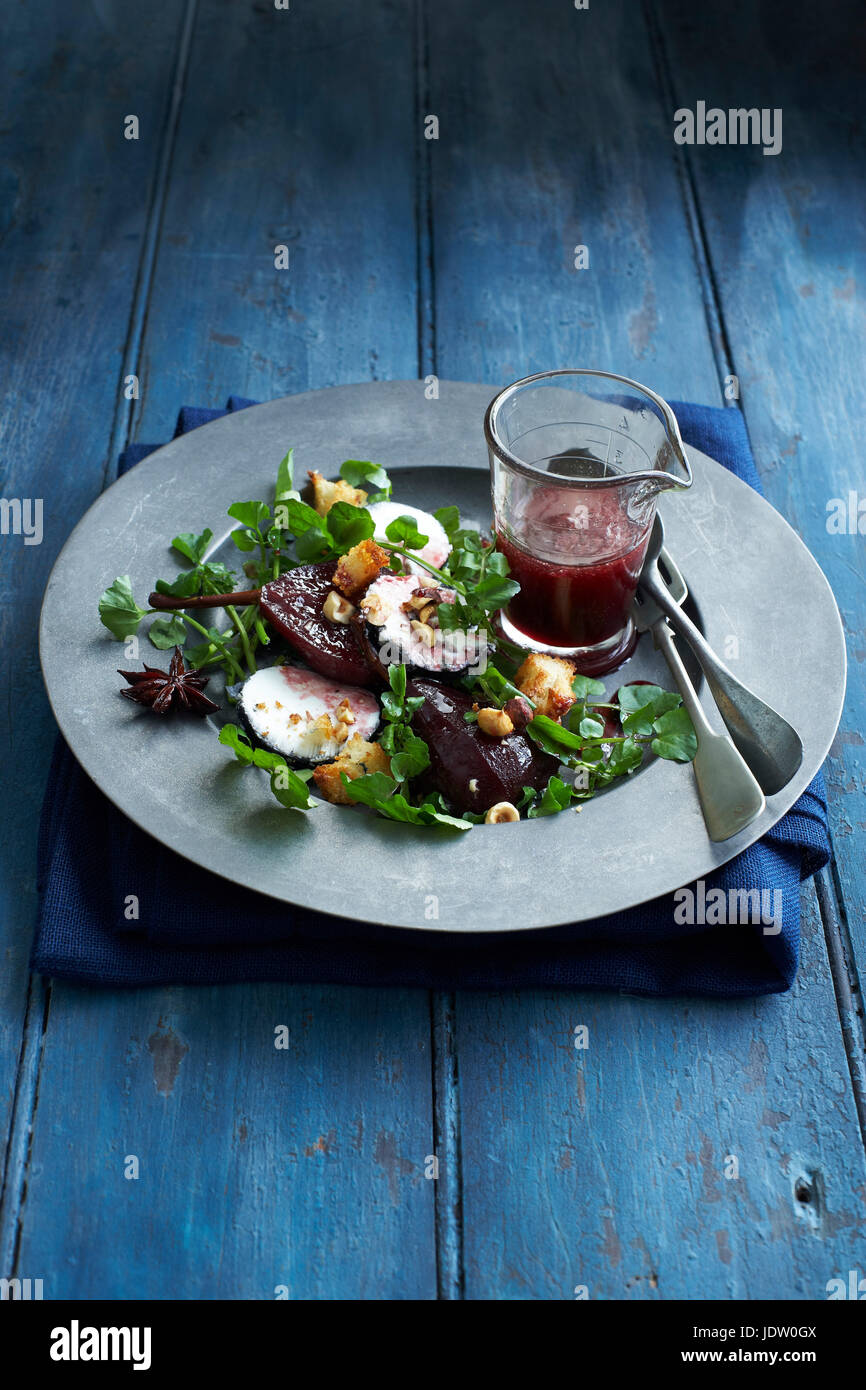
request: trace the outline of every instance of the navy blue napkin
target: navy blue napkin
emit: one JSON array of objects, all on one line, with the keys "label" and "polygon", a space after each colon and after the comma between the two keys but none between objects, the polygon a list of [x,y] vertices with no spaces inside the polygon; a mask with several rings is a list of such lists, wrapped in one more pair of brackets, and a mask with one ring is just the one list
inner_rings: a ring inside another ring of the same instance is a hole
[{"label": "navy blue napkin", "polygon": [[[799,965],[800,882],[828,863],[830,849],[822,775],[764,839],[693,887],[696,923],[676,920],[686,914],[669,895],[618,915],[528,935],[428,933],[373,926],[281,904],[213,876],[160,845],[116,810],[81,770],[64,742],[58,739],[41,824],[38,854],[40,909],[32,957],[33,968],[47,975],[104,985],[211,984],[254,980],[361,985],[411,985],[437,989],[596,988],[655,995],[697,994],[731,999],[788,990]],[[715,458],[760,491],[760,484],[740,411],[674,403],[685,441]],[[712,910],[702,909],[713,889],[763,892],[763,921],[753,912],[753,924],[714,926]],[[182,434],[227,412],[184,407],[175,434]],[[147,903],[146,921],[126,921],[123,908],[130,893]],[[134,445],[122,457],[119,470],[126,471],[158,446]],[[228,412],[255,403],[231,397]]]}]

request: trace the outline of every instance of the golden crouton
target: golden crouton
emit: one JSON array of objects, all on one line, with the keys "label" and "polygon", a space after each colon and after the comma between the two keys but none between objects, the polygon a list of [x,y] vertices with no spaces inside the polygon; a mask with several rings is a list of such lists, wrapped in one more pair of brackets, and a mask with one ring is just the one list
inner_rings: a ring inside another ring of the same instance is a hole
[{"label": "golden crouton", "polygon": [[355,546],[339,559],[332,582],[347,598],[351,599],[375,579],[389,560],[388,552],[384,550],[371,539],[365,539]]},{"label": "golden crouton", "polygon": [[353,805],[342,782],[341,773],[345,773],[351,781],[363,775],[378,772],[390,773],[390,759],[378,743],[365,741],[357,732],[348,741],[336,760],[332,763],[318,766],[314,769],[313,776],[318,794],[331,803],[341,805]]},{"label": "golden crouton", "polygon": [[316,471],[309,470],[308,474],[312,484],[315,509],[319,515],[325,516],[336,501],[343,501],[362,508],[367,500],[368,494],[364,490],[355,488],[343,479],[329,481]]},{"label": "golden crouton", "polygon": [[572,662],[540,653],[531,653],[517,671],[515,682],[523,694],[534,703],[536,714],[542,714],[558,721],[574,703],[575,697],[571,688],[576,668]]}]

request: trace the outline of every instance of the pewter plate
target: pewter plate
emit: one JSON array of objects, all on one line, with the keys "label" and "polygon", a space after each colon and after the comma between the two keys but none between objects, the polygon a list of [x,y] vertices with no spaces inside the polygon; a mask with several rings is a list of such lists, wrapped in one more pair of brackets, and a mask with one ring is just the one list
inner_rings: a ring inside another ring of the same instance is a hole
[{"label": "pewter plate", "polygon": [[[97,621],[97,597],[117,575],[128,573],[140,603],[157,577],[175,573],[167,542],[180,530],[213,529],[216,551],[237,563],[225,509],[235,500],[271,496],[278,461],[293,444],[298,475],[311,468],[333,476],[344,458],[374,458],[394,474],[395,498],[427,509],[454,503],[475,523],[489,520],[489,483],[481,422],[496,387],[442,381],[438,400],[426,400],[422,382],[351,385],[280,399],[220,419],[166,445],[103,493],[72,532],[51,573],[42,608],[39,643],[46,686],[60,728],[83,768],[116,806],[146,831],[203,867],[281,900],[362,921],[433,931],[484,932],[543,928],[620,911],[701,877],[757,840],[785,813],[821,766],[837,728],[844,694],[846,657],[840,618],[827,580],[797,535],[765,501],[711,458],[690,449],[695,478],[691,491],[662,497],[667,544],[686,578],[706,636],[719,651],[738,651],[730,663],[743,680],[783,713],[802,736],[806,753],[798,775],[742,834],[720,845],[708,840],[690,767],[656,760],[576,812],[511,825],[477,827],[468,832],[426,831],[324,803],[307,815],[283,810],[272,800],[264,774],[241,768],[217,742],[215,723],[181,718],[160,721],[119,697],[116,667],[132,664]],[[630,679],[670,680],[646,636],[629,663],[607,681],[609,690]],[[158,666],[166,662],[143,640],[141,657]],[[709,696],[703,695],[711,720],[721,727]]]}]

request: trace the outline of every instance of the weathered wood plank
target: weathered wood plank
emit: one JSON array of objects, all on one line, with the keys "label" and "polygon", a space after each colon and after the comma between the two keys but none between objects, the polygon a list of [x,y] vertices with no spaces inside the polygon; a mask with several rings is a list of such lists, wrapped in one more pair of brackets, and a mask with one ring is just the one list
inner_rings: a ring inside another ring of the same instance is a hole
[{"label": "weathered wood plank", "polygon": [[[553,0],[538,0],[531,10],[513,0],[474,7],[471,26],[456,0],[429,9],[430,103],[439,120],[439,140],[431,143],[438,364],[443,377],[500,382],[555,366],[593,366],[632,375],[670,397],[723,403],[703,315],[696,312],[694,254],[684,220],[673,160],[666,157],[667,124],[657,100],[653,65],[640,17],[630,5],[605,5],[583,12]],[[574,269],[577,246],[588,248],[589,268]]]},{"label": "weathered wood plank", "polygon": [[[425,1157],[433,1151],[429,1000],[423,991],[238,987],[229,991],[180,990],[96,996],[60,983],[54,985],[21,1231],[19,1267],[58,1271],[51,1292],[73,1296],[272,1297],[283,1283],[293,1298],[435,1297],[434,1184],[424,1179]],[[140,437],[168,437],[181,402],[221,405],[230,392],[261,397],[375,375],[413,376],[417,360],[414,218],[413,26],[400,9],[384,2],[358,15],[332,3],[302,14],[209,3],[199,7],[140,358],[128,368],[140,376],[142,392],[133,426]],[[97,1142],[79,1143],[92,1095],[100,1097]],[[286,1022],[294,1043],[289,1053],[274,1050],[273,1026]],[[141,1152],[142,1178],[125,1184],[123,1158]],[[275,270],[274,245],[290,246],[290,270]],[[176,1066],[178,1082],[162,1095],[159,1076]]]},{"label": "weathered wood plank", "polygon": [[[755,1296],[820,1296],[835,1259],[847,1261],[858,1239],[863,1158],[828,969],[810,888],[805,894],[810,926],[803,976],[795,998],[735,1007],[536,995],[506,997],[458,996],[456,1035],[460,1065],[467,1297],[572,1297],[575,1284],[587,1284],[592,1297],[730,1296],[737,1289]],[[429,12],[431,108],[440,109],[440,139],[432,152],[437,366],[441,375],[499,381],[547,366],[578,362],[630,373],[670,395],[720,403],[722,369],[682,200],[668,114],[659,102],[652,47],[634,6],[574,12],[551,4],[534,7],[531,25],[517,3],[476,8],[470,32],[456,3]],[[824,1195],[791,1204],[800,1166]],[[579,242],[590,248],[590,270],[573,272],[566,251]],[[720,1170],[726,1153],[736,1153],[744,1179],[726,1184]],[[589,1023],[592,1044],[587,1055],[574,1051],[572,1029]],[[792,1058],[809,1057],[802,1083]],[[809,1223],[823,1201],[814,1237]]]},{"label": "weathered wood plank", "polygon": [[[180,401],[220,407],[231,392],[259,400],[357,380],[415,376],[417,365],[415,213],[414,30],[410,13],[386,0],[358,9],[329,3],[281,12],[263,5],[239,16],[234,5],[211,0],[200,9],[181,134],[173,166],[142,360],[142,397],[135,429],[138,438],[165,438]],[[275,270],[276,246],[288,248],[289,269]]]},{"label": "weathered wood plank", "polygon": [[[0,236],[3,270],[0,286],[0,341],[3,345],[3,407],[0,419],[0,473],[4,498],[43,498],[43,543],[25,546],[22,536],[5,535],[0,543],[0,644],[7,657],[1,672],[5,754],[0,763],[0,801],[16,813],[6,819],[0,852],[0,1133],[7,1134],[16,1087],[25,1134],[44,1007],[43,987],[37,981],[20,1068],[19,1061],[28,987],[27,963],[35,905],[35,842],[41,793],[55,733],[39,671],[35,637],[41,595],[51,564],[72,525],[100,489],[111,418],[120,397],[124,342],[149,201],[185,5],[177,0],[148,17],[118,4],[72,10],[58,0],[49,0],[37,9],[15,5],[4,14],[4,40],[0,50]],[[124,139],[124,117],[131,112],[139,116],[140,140]],[[17,1146],[12,1150],[7,1195],[14,1204]]]},{"label": "weathered wood plank", "polygon": [[[327,1298],[399,1299],[435,1297],[435,1255],[432,1237],[434,1182],[424,1180],[425,1157],[432,1152],[429,1021],[423,992],[269,986],[147,991],[112,997],[67,986],[55,996],[41,1076],[18,1264],[23,1276],[45,1277],[45,1297],[213,1299]],[[288,1028],[289,1048],[275,1048],[275,1028]],[[139,1177],[129,1178],[131,1156],[138,1159]]]},{"label": "weathered wood plank", "polygon": [[[804,964],[792,995],[730,1007],[724,1003],[652,1001],[611,996],[511,995],[491,1000],[461,994],[458,1005],[461,1084],[467,1297],[569,1299],[584,1285],[591,1299],[825,1299],[827,1281],[865,1263],[864,1163],[818,916],[811,893],[806,899]],[[576,1050],[573,1029],[588,1027],[589,1046]]]},{"label": "weathered wood plank", "polygon": [[[782,110],[782,153],[768,157],[752,146],[684,147],[704,211],[706,235],[752,440],[768,496],[810,545],[834,589],[848,634],[849,672],[846,711],[826,770],[838,874],[862,985],[866,979],[866,875],[864,721],[866,717],[866,643],[863,638],[866,567],[863,533],[847,525],[848,493],[866,499],[861,430],[866,401],[861,363],[866,317],[862,288],[866,280],[866,210],[861,188],[866,149],[862,120],[862,76],[852,58],[852,42],[862,26],[862,11],[854,2],[833,6],[832,17],[807,5],[786,10],[783,29],[765,30],[761,8],[746,1],[704,9],[701,24],[713,26],[714,42],[709,48],[695,27],[692,8],[682,0],[663,6],[663,36],[678,106],[694,108],[698,98],[725,109],[741,106]],[[841,533],[829,529],[834,499],[845,503],[846,527]]]}]

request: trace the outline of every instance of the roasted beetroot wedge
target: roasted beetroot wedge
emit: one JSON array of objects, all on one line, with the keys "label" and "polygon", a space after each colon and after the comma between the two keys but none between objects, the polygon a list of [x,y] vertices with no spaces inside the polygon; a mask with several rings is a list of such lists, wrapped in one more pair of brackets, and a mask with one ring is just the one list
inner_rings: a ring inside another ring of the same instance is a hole
[{"label": "roasted beetroot wedge", "polygon": [[518,802],[526,785],[541,790],[558,768],[557,760],[539,749],[525,735],[516,733],[500,739],[485,735],[474,722],[467,722],[463,716],[472,709],[473,698],[463,691],[427,678],[416,678],[408,682],[407,695],[424,697],[424,703],[416,712],[412,720],[415,731],[427,743],[431,761],[431,777],[437,788],[457,811],[484,812],[499,801]]},{"label": "roasted beetroot wedge", "polygon": [[359,686],[370,686],[375,678],[355,628],[350,624],[333,623],[323,614],[324,603],[333,588],[334,561],[297,567],[263,586],[259,602],[262,614],[272,626],[315,671],[329,679]]}]

